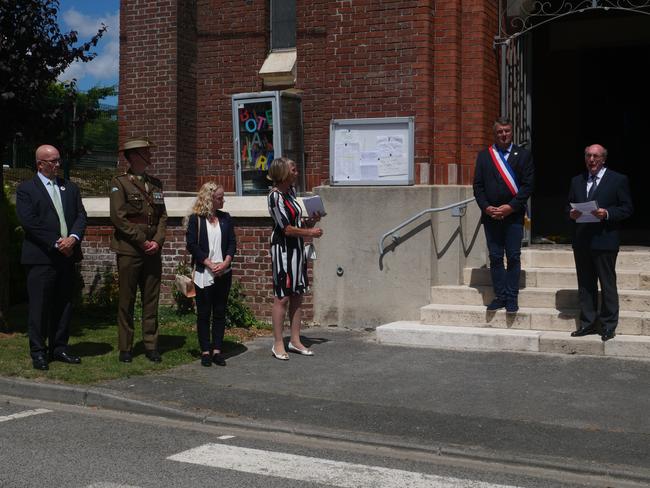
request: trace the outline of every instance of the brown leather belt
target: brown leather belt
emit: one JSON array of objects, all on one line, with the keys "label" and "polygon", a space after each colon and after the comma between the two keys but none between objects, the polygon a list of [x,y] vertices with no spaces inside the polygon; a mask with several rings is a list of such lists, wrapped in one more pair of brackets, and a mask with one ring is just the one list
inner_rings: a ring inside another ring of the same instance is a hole
[{"label": "brown leather belt", "polygon": [[130,223],[152,225],[151,223],[151,219],[149,216],[145,215],[141,215],[137,216],[131,216],[127,217],[127,219]]}]

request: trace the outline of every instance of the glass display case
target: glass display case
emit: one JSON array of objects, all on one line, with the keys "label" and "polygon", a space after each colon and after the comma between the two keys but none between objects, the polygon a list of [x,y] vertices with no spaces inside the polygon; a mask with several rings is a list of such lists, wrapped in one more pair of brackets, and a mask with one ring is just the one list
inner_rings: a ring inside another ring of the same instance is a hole
[{"label": "glass display case", "polygon": [[300,177],[297,187],[298,192],[304,191],[304,162],[301,99],[297,94],[279,91],[270,91],[232,95],[233,133],[237,195],[267,195],[271,184],[266,177],[269,165],[274,158],[284,156],[294,160],[298,166]]}]

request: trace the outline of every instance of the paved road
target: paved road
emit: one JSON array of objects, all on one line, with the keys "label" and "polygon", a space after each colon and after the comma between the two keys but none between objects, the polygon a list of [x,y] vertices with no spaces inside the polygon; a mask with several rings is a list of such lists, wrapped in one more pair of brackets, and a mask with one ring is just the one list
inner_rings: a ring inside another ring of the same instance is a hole
[{"label": "paved road", "polygon": [[589,476],[614,476],[618,488],[621,480],[642,480],[650,487],[650,397],[650,362],[607,358],[451,351],[383,346],[376,343],[372,332],[337,329],[310,329],[304,332],[316,355],[311,358],[293,355],[288,363],[272,359],[270,338],[259,338],[230,359],[226,368],[202,368],[198,362],[160,374],[122,379],[90,387],[72,387],[0,378],[0,393],[16,397],[33,398],[189,420],[222,429],[235,428],[300,435],[305,438],[412,452],[429,459],[432,455],[465,461],[506,464],[510,473],[518,466]]},{"label": "paved road", "polygon": [[5,399],[0,410],[0,462],[3,468],[0,472],[0,485],[4,488],[24,488],[48,486],[70,488],[262,487],[295,488],[301,487],[378,488],[399,487],[422,488],[565,488],[581,486],[610,486],[608,480],[540,470],[524,466],[490,465],[475,462],[442,458],[433,454],[343,442],[325,441],[319,438],[220,427],[34,401]]}]

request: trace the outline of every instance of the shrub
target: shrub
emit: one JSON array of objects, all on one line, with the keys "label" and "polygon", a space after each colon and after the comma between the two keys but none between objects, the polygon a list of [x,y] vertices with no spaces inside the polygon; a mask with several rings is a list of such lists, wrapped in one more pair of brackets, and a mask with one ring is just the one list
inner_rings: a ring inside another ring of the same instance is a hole
[{"label": "shrub", "polygon": [[90,305],[105,308],[116,308],[119,300],[119,286],[116,272],[107,267],[102,274],[97,273],[93,282],[90,287],[89,291],[85,298],[85,302]]},{"label": "shrub", "polygon": [[23,303],[26,299],[26,280],[24,268],[20,263],[20,259],[24,234],[17,217],[15,206],[10,200],[11,187],[7,184],[3,189],[3,195],[0,195],[0,212],[2,212],[0,219],[4,231],[0,233],[0,239],[4,239],[0,246],[0,252],[5,253],[3,257],[8,267],[8,273],[2,278],[12,285],[9,287],[9,304]]},{"label": "shrub", "polygon": [[245,295],[243,292],[241,284],[234,279],[230,290],[226,313],[226,327],[236,327],[249,328],[255,326],[262,325],[255,317],[253,312],[245,302]]}]

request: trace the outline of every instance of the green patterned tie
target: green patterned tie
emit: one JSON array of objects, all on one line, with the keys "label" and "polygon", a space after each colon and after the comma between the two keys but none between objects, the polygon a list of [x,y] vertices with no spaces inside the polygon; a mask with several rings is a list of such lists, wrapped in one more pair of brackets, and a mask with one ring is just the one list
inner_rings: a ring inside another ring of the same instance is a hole
[{"label": "green patterned tie", "polygon": [[51,181],[47,184],[52,187],[52,197],[55,208],[59,218],[60,224],[60,229],[61,237],[68,237],[68,231],[63,209],[61,198],[59,192],[54,183]]}]

